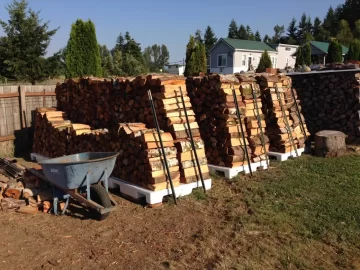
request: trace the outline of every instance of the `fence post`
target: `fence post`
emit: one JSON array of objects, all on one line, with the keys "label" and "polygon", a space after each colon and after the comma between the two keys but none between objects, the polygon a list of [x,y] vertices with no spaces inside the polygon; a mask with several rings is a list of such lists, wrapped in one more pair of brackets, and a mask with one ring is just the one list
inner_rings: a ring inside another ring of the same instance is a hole
[{"label": "fence post", "polygon": [[26,90],[25,87],[20,85],[19,88],[19,100],[20,108],[21,124],[22,128],[26,128],[26,98],[25,94]]}]

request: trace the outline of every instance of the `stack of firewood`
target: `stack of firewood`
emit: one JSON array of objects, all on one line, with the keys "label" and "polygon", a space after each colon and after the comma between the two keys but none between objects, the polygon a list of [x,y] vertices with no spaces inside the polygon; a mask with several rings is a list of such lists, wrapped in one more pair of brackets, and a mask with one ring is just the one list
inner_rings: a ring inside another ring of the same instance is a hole
[{"label": "stack of firewood", "polygon": [[67,119],[67,114],[61,111],[56,111],[53,109],[38,108],[36,112],[35,130],[34,134],[33,145],[33,152],[49,157],[57,157],[62,156],[67,154],[68,136],[68,129],[71,125],[71,121]]},{"label": "stack of firewood", "polygon": [[[295,150],[291,140],[291,134],[296,148],[305,148],[305,136],[300,123],[300,119],[297,111],[295,102],[298,102],[298,107],[301,111],[301,107],[298,100],[295,101],[292,95],[291,88],[291,78],[284,76],[266,75],[262,75],[257,77],[262,91],[263,111],[266,116],[266,125],[267,123],[266,133],[270,139],[270,151],[284,153],[290,152]],[[309,135],[306,127],[305,120],[300,112],[300,116],[304,124],[305,134]],[[278,92],[275,90],[277,86]],[[281,102],[283,106],[281,108]],[[287,125],[288,122],[289,128]]]},{"label": "stack of firewood", "polygon": [[335,130],[344,132],[348,136],[346,140],[349,143],[354,143],[358,144],[360,141],[360,113],[359,115],[360,105],[359,100],[360,92],[359,73],[355,71],[353,72],[349,71],[339,72],[335,72],[303,74],[291,76],[294,88],[298,94],[301,101],[303,113],[307,122],[308,128],[311,134],[314,135],[318,132],[324,130]]},{"label": "stack of firewood", "polygon": [[[245,112],[245,104],[240,93],[240,85],[238,80],[235,76],[229,75],[212,75],[203,77],[188,77],[187,82],[187,90],[190,97],[191,103],[195,113],[198,124],[199,122],[201,136],[205,143],[206,154],[209,164],[230,167],[237,167],[243,165],[246,161],[245,149],[244,145],[249,143],[247,139],[246,127],[244,121],[244,114],[242,114],[243,126],[245,141],[243,139],[240,124],[236,114],[236,109],[232,89],[235,89],[239,106],[241,111]],[[251,150],[248,146],[248,152],[251,156]]]},{"label": "stack of firewood", "polygon": [[245,105],[245,109],[242,113],[245,117],[245,121],[249,143],[252,151],[252,162],[258,162],[266,159],[266,154],[269,149],[269,138],[265,135],[265,131],[266,125],[265,117],[262,111],[262,106],[260,89],[254,77],[244,76],[238,76],[240,84],[240,89],[243,101]]},{"label": "stack of firewood", "polygon": [[[132,124],[119,124],[118,132],[120,147],[119,155],[113,175],[123,180],[151,190],[162,190],[170,187],[163,156],[161,150],[158,134],[155,129],[146,129],[145,124],[137,123]],[[177,152],[172,137],[170,133],[161,132],[161,137],[165,150],[166,158],[171,176],[174,186],[178,186],[180,183],[179,163],[177,157]]]}]

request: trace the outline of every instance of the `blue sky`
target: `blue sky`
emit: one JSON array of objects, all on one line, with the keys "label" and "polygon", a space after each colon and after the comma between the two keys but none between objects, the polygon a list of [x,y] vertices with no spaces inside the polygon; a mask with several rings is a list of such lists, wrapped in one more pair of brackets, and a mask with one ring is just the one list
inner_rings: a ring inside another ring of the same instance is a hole
[{"label": "blue sky", "polygon": [[[180,1],[166,0],[149,1],[143,0],[124,1],[118,0],[29,0],[30,7],[37,11],[41,10],[40,17],[49,22],[52,28],[61,27],[53,38],[48,49],[48,54],[52,54],[66,45],[69,36],[71,25],[77,18],[90,19],[95,23],[96,27],[98,42],[112,48],[119,33],[129,31],[132,37],[144,47],[154,44],[164,44],[168,47],[170,54],[170,62],[182,60],[185,56],[185,48],[190,35],[198,29],[204,32],[207,25],[211,26],[218,38],[227,36],[228,25],[233,17],[239,24],[249,24],[254,32],[258,29],[262,37],[266,34],[273,35],[273,27],[277,24],[287,27],[292,17],[299,19],[304,11],[313,18],[319,16],[322,20],[331,4],[334,7],[345,2],[344,0],[248,0],[209,0],[205,1],[197,0],[184,0]],[[0,18],[5,21],[8,17],[5,7],[12,0],[0,0]],[[0,35],[4,34],[0,28]]]}]

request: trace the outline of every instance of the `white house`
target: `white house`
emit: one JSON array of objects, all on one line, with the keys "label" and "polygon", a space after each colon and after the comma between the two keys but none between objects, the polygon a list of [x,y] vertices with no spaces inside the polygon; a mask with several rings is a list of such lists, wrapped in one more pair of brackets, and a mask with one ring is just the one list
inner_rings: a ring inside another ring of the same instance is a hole
[{"label": "white house", "polygon": [[[210,51],[210,72],[215,73],[230,74],[237,73],[242,71],[246,72],[252,68],[257,69],[262,53],[267,50],[271,59],[273,68],[285,68],[288,62],[287,66],[294,67],[295,63],[295,57],[291,55],[297,50],[292,45],[288,45],[281,44],[272,46],[266,43],[257,41],[243,40],[238,39],[220,38]],[[287,45],[291,49],[287,49]]]},{"label": "white house", "polygon": [[185,66],[186,65],[178,64],[174,64],[170,65],[167,65],[168,69],[168,72],[171,74],[182,75],[184,74]]}]

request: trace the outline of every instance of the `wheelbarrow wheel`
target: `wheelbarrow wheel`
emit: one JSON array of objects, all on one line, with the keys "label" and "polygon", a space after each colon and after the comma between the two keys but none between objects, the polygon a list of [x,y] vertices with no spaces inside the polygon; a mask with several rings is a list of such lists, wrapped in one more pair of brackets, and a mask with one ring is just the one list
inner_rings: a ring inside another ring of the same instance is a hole
[{"label": "wheelbarrow wheel", "polygon": [[[97,203],[105,208],[111,207],[112,205],[109,195],[104,187],[100,184],[90,185],[90,196],[91,200]],[[94,217],[99,220],[103,220],[107,218],[109,216],[110,212],[104,214],[100,214],[100,213],[93,210],[94,214]]]}]

